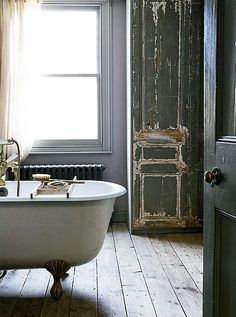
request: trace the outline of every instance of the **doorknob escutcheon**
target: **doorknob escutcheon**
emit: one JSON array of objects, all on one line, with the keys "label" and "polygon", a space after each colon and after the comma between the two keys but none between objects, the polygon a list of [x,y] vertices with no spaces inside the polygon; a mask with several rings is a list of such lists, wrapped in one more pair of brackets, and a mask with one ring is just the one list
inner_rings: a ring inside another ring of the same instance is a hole
[{"label": "doorknob escutcheon", "polygon": [[212,187],[215,183],[215,185],[221,184],[220,183],[222,179],[222,174],[219,168],[215,167],[211,170],[213,171],[206,171],[204,175],[204,177],[205,181],[211,185]]}]

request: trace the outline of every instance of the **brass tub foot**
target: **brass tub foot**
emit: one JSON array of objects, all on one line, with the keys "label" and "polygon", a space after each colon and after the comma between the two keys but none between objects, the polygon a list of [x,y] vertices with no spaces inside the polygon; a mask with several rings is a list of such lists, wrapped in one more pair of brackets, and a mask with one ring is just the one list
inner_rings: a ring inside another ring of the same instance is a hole
[{"label": "brass tub foot", "polygon": [[53,275],[54,281],[50,291],[52,297],[57,300],[58,299],[62,296],[63,292],[63,289],[61,283],[61,279],[64,274],[69,270],[71,266],[70,263],[64,260],[55,259],[55,260],[48,261],[45,265],[45,268]]}]

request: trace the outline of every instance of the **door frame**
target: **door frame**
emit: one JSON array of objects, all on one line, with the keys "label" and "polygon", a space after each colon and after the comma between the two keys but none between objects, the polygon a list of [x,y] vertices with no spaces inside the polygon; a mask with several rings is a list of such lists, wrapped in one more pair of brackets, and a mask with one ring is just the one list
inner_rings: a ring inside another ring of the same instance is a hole
[{"label": "door frame", "polygon": [[[204,10],[204,171],[211,170],[215,165],[215,161],[216,157],[215,152],[216,132],[216,89],[217,71],[216,67],[217,63],[217,24],[218,2],[217,0],[206,0]],[[214,312],[214,285],[213,285],[215,265],[214,264],[214,241],[215,229],[214,225],[215,221],[214,194],[214,190],[206,183],[204,185],[204,219],[203,224],[204,259],[203,276],[204,280],[203,287],[203,316],[208,317],[213,316]]]},{"label": "door frame", "polygon": [[[217,90],[217,40],[218,18],[218,0],[205,0],[204,13],[204,171],[211,170],[215,166],[216,158],[216,128]],[[214,312],[215,290],[214,279],[216,267],[215,266],[215,223],[216,217],[214,199],[214,194],[215,192],[209,184],[205,183],[204,186],[204,216],[203,235],[204,251],[203,256],[204,260],[203,265],[203,317],[214,317]]]}]

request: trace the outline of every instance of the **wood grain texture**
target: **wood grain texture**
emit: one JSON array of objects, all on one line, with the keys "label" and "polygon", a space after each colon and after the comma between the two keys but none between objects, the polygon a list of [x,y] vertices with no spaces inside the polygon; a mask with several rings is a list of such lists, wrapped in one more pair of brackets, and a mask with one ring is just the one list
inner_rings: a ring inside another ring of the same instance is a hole
[{"label": "wood grain texture", "polygon": [[[211,170],[215,165],[216,158],[215,154],[216,130],[216,84],[217,42],[217,26],[218,4],[218,0],[206,0],[204,7],[204,171]],[[204,275],[203,292],[204,294],[203,309],[205,316],[214,316],[214,310],[213,306],[214,300],[214,286],[212,282],[214,279],[214,258],[213,254],[214,246],[215,226],[214,193],[209,185],[205,183],[204,188],[204,257],[209,259],[204,262]]]},{"label": "wood grain texture", "polygon": [[125,226],[116,224],[118,225],[113,225],[115,245],[116,247],[116,252],[118,260],[121,279],[125,300],[127,311],[128,316],[156,316],[155,310],[151,300],[147,286],[138,260],[136,254],[131,238],[127,231]]},{"label": "wood grain texture", "polygon": [[164,235],[160,236],[154,235],[151,239],[154,248],[160,259],[162,265],[177,296],[186,315],[194,317],[202,317],[202,295],[192,278],[188,271],[170,243],[168,239],[168,235]]},{"label": "wood grain texture", "polygon": [[72,294],[70,312],[70,317],[76,317],[80,314],[85,317],[97,317],[97,275],[97,263],[96,259],[95,259],[85,265],[75,267],[75,272],[74,277]]},{"label": "wood grain texture", "polygon": [[[132,189],[133,193],[132,202],[132,217],[131,224],[133,233],[144,232],[153,227],[162,232],[166,229],[193,228],[200,228],[202,224],[203,212],[202,208],[203,178],[203,56],[203,1],[192,0],[188,1],[169,0],[165,1],[148,1],[132,0],[132,28],[131,32],[132,54],[132,82],[131,86],[132,96],[131,106],[132,110],[132,145],[133,149],[132,158]],[[167,176],[171,181],[167,181]]]},{"label": "wood grain texture", "polygon": [[97,275],[98,291],[98,316],[117,316],[117,317],[126,315],[126,309],[124,303],[124,296],[120,279],[120,274],[117,261],[116,255],[116,251],[112,234],[111,230],[108,230],[105,242],[103,248],[97,258],[97,269],[98,277]]},{"label": "wood grain texture", "polygon": [[56,301],[50,297],[50,288],[53,282],[52,276],[44,269],[21,270],[9,271],[0,282],[0,317],[72,317],[82,316],[91,317],[109,317],[113,316],[124,317],[134,317],[139,316],[148,317],[152,316],[159,317],[201,317],[201,301],[202,295],[200,289],[202,274],[202,239],[201,234],[130,235],[125,224],[114,224],[109,229],[102,249],[97,258],[88,263],[78,267],[71,268],[68,273],[63,276],[62,281],[64,292],[60,300]]}]

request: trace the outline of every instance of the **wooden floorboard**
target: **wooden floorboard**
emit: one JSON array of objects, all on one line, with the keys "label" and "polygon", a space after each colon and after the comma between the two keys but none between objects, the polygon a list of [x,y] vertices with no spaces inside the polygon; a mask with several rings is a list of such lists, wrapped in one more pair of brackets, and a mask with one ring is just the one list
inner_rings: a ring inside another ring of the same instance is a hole
[{"label": "wooden floorboard", "polygon": [[151,298],[157,314],[157,316],[176,317],[186,317],[179,302],[178,298],[172,288],[171,284],[168,279],[168,277],[165,273],[160,260],[147,236],[133,236],[134,244],[141,267],[143,273],[150,293]]},{"label": "wooden floorboard", "polygon": [[119,268],[120,269],[121,281],[124,293],[125,303],[127,311],[127,316],[146,316],[151,317],[156,315],[155,311],[145,279],[138,260],[137,258],[135,249],[131,238],[125,226],[121,224],[122,225],[115,224],[113,227],[115,243],[116,250]]},{"label": "wooden floorboard", "polygon": [[50,275],[45,269],[41,269],[30,270],[28,275],[15,306],[11,316],[14,317],[30,316],[39,317],[41,313],[43,303],[45,295],[47,291]]},{"label": "wooden floorboard", "polygon": [[71,302],[70,313],[69,317],[75,317],[79,316],[90,317],[97,317],[97,260],[95,259],[84,265],[79,266],[75,268],[74,282],[73,286]]},{"label": "wooden floorboard", "polygon": [[150,238],[154,248],[159,258],[165,272],[173,289],[176,294],[186,316],[193,317],[201,317],[202,301],[202,295],[183,263],[177,254],[169,241],[169,235],[156,235]]},{"label": "wooden floorboard", "polygon": [[18,299],[21,293],[21,291],[25,283],[29,273],[29,270],[11,270],[7,272],[7,273],[0,283],[0,316],[3,317],[9,317],[13,311]]},{"label": "wooden floorboard", "polygon": [[193,241],[189,240],[188,234],[182,235],[176,235],[172,234],[167,236],[170,243],[176,254],[179,258],[190,275],[196,285],[202,294],[203,284],[203,258],[201,254],[200,256],[197,246],[199,245],[196,241],[192,240]]},{"label": "wooden floorboard", "polygon": [[9,270],[5,276],[0,279],[0,317],[7,317],[110,317],[114,316],[123,317],[201,317],[202,312],[203,243],[201,234],[168,234],[130,235],[125,224],[114,224],[108,230],[103,247],[97,258],[82,266],[71,268],[63,278],[62,282],[64,293],[60,300],[51,299],[50,290],[53,279],[45,269],[20,270]]},{"label": "wooden floorboard", "polygon": [[111,230],[109,229],[102,249],[100,253],[97,258],[98,277],[97,279],[98,301],[98,317],[113,316],[126,316],[126,312],[124,303],[124,299],[120,276],[115,249],[114,242]]}]

